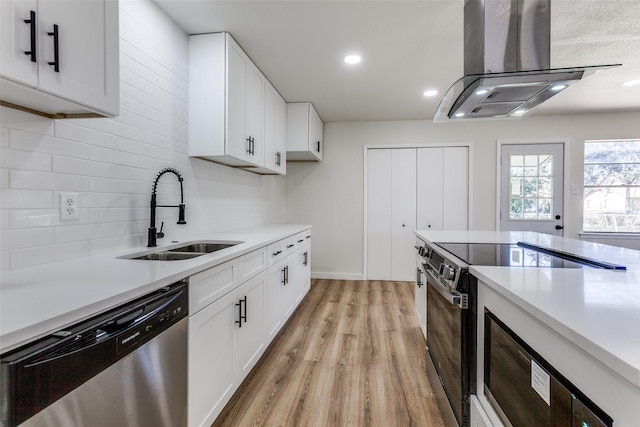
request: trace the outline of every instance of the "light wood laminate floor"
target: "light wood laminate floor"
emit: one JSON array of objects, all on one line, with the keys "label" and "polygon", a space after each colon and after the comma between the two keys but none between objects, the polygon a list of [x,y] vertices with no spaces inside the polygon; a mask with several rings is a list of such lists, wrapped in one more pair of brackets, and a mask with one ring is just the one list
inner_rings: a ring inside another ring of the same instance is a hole
[{"label": "light wood laminate floor", "polygon": [[425,343],[415,315],[413,283],[401,282],[313,280],[311,289],[300,306],[219,416],[213,426],[332,426],[402,427],[413,426],[439,427],[444,425],[425,371],[426,356]]}]

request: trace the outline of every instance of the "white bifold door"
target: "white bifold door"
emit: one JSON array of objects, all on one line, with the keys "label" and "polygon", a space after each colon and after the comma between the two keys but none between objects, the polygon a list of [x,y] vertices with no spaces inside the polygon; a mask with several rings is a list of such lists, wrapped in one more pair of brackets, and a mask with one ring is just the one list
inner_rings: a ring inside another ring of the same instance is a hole
[{"label": "white bifold door", "polygon": [[425,148],[371,148],[367,150],[367,201],[366,205],[367,229],[367,280],[414,281],[415,275],[414,229],[429,230],[468,230],[468,193],[469,178],[468,147],[433,147]]}]

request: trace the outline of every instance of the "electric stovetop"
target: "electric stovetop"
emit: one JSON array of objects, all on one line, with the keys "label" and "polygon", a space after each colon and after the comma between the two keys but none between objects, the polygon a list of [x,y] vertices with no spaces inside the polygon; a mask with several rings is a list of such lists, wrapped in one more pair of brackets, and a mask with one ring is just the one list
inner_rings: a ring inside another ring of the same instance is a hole
[{"label": "electric stovetop", "polygon": [[582,268],[587,265],[576,262],[548,253],[543,252],[517,244],[472,243],[435,243],[445,250],[470,265],[497,266],[524,267],[543,267],[566,268]]}]

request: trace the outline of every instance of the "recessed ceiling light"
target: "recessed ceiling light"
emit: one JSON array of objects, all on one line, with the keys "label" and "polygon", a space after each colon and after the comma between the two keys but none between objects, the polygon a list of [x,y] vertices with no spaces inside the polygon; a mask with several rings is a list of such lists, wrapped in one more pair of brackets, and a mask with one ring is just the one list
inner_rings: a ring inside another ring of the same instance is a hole
[{"label": "recessed ceiling light", "polygon": [[427,90],[422,94],[426,97],[432,97],[438,94],[438,91],[433,89],[431,90]]},{"label": "recessed ceiling light", "polygon": [[464,117],[465,115],[464,113],[460,112],[458,113],[457,114],[456,112],[455,117]]},{"label": "recessed ceiling light", "polygon": [[487,89],[480,89],[475,92],[476,95],[483,95],[489,92],[489,90]]},{"label": "recessed ceiling light", "polygon": [[568,86],[564,84],[559,84],[551,87],[551,91],[558,92],[556,91],[560,91],[566,88]]},{"label": "recessed ceiling light", "polygon": [[345,63],[350,64],[356,64],[361,62],[361,56],[357,55],[349,55],[344,58]]},{"label": "recessed ceiling light", "polygon": [[636,80],[631,80],[623,83],[622,85],[625,86],[631,86],[640,85],[640,79],[634,79]]},{"label": "recessed ceiling light", "polygon": [[518,109],[513,112],[512,115],[515,115],[519,116],[523,115],[528,111],[524,109]]}]

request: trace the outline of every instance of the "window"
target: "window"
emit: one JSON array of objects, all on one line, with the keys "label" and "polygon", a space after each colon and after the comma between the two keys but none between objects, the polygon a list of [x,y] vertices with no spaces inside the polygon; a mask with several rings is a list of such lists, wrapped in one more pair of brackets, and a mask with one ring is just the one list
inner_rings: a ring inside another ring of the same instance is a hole
[{"label": "window", "polygon": [[552,216],[553,206],[554,154],[542,154],[518,155],[511,154],[509,158],[510,190],[510,199],[509,220],[549,220]]},{"label": "window", "polygon": [[586,141],[584,153],[584,192],[583,215],[583,230],[589,232],[627,232],[640,233],[640,140],[618,140],[614,141]]}]

